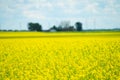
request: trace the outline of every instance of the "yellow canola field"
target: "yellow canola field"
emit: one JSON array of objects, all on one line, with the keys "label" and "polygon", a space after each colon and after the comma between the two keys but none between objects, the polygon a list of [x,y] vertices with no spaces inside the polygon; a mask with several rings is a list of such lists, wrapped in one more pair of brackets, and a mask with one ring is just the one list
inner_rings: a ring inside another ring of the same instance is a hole
[{"label": "yellow canola field", "polygon": [[4,39],[0,39],[0,80],[120,80],[120,40],[119,36],[115,38],[111,38],[97,37],[98,38],[91,37],[93,38],[87,37],[63,37],[57,38],[59,37],[39,38],[20,38]]}]

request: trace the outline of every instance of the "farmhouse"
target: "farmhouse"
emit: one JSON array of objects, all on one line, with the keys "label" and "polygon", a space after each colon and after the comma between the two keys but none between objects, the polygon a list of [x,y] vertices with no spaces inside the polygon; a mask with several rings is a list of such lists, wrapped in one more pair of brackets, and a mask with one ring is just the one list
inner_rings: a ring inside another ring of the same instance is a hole
[{"label": "farmhouse", "polygon": [[57,32],[57,30],[53,28],[49,29],[49,32]]}]

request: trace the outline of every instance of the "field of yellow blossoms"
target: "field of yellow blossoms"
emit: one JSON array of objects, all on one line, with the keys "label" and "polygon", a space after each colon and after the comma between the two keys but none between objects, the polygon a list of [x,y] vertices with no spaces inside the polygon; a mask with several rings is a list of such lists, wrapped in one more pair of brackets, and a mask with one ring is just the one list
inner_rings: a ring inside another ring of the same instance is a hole
[{"label": "field of yellow blossoms", "polygon": [[114,33],[85,33],[42,33],[32,32],[34,33],[26,32],[10,32],[6,33],[1,31],[0,36],[0,80],[120,80],[120,32]]}]

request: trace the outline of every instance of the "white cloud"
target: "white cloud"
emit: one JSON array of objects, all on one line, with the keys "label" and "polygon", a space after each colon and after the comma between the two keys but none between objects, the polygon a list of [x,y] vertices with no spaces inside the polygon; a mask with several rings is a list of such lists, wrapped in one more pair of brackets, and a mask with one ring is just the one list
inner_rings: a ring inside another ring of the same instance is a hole
[{"label": "white cloud", "polygon": [[5,10],[10,13],[14,13],[15,9],[13,8],[9,8],[11,7],[6,6]]},{"label": "white cloud", "polygon": [[33,7],[38,9],[39,8],[49,8],[49,9],[53,7],[53,6],[50,1],[44,0],[28,0],[28,4],[31,4]]},{"label": "white cloud", "polygon": [[86,14],[87,13],[88,14],[92,14],[90,13],[95,14],[96,14],[100,13],[100,9],[101,10],[98,2],[97,1],[89,0],[65,0],[67,1],[62,0],[60,2],[59,0],[56,4],[56,6],[60,7],[64,13],[65,12],[67,14],[75,14],[73,15],[77,14],[76,15],[82,14],[83,16],[84,12]]},{"label": "white cloud", "polygon": [[38,19],[42,19],[42,20],[46,19],[46,17],[38,11],[33,11],[35,10],[31,11],[23,11],[24,16],[28,18]]},{"label": "white cloud", "polygon": [[115,9],[115,8],[106,7],[105,9],[104,7],[104,13],[107,14],[114,14],[112,15],[117,14],[117,11]]},{"label": "white cloud", "polygon": [[95,14],[99,13],[100,10],[98,5],[100,4],[96,3],[98,2],[87,5],[86,6],[84,9],[85,12]]},{"label": "white cloud", "polygon": [[[74,23],[76,21],[83,21],[85,24],[85,18],[90,20],[90,21],[92,20],[88,18],[94,17],[99,19],[99,15],[101,17],[105,16],[108,17],[113,17],[113,15],[117,15],[117,19],[119,15],[117,14],[120,14],[120,9],[119,11],[120,5],[120,0],[119,2],[116,0],[19,0],[15,1],[11,0],[6,1],[4,0],[0,0],[0,11],[2,11],[2,13],[0,13],[0,16],[5,17],[2,15],[4,15],[12,16],[13,20],[16,18],[18,18],[19,14],[22,18],[22,19],[26,18],[28,20],[33,20],[33,19],[37,21],[37,20],[46,21],[43,23],[47,23],[50,22],[52,26],[52,23],[53,25],[55,21],[58,21],[58,25],[61,20],[69,20]],[[89,25],[91,22],[88,21]],[[102,18],[101,21],[104,21]]]},{"label": "white cloud", "polygon": [[110,1],[106,1],[106,5],[104,9],[103,10],[104,13],[107,14],[115,15],[119,13],[117,12],[118,6],[116,0],[108,0]]},{"label": "white cloud", "polygon": [[[86,14],[100,14],[98,13],[103,14],[117,14],[116,8],[120,8],[120,5],[115,5],[116,1],[117,0],[96,0],[98,1],[90,0],[64,0],[54,1],[50,0],[52,1],[44,0],[25,0],[27,1],[23,0],[19,0],[15,3],[17,4],[12,5],[10,1],[9,5],[7,2],[7,4],[2,6],[3,7],[8,11],[8,13],[16,10],[17,12],[17,10],[21,11],[21,13],[26,11],[26,12],[30,10],[37,10],[35,11],[40,12],[39,14],[41,14],[41,12],[43,12],[48,14],[50,10],[54,12],[57,11],[59,11],[64,14],[79,15],[79,14],[82,15],[85,13]],[[101,4],[98,2],[104,3],[106,4],[104,8],[100,8],[102,7],[98,4]],[[5,8],[6,5],[8,5],[11,7],[7,7]],[[58,9],[60,10],[55,10]]]},{"label": "white cloud", "polygon": [[24,0],[18,0],[19,3],[24,3]]}]

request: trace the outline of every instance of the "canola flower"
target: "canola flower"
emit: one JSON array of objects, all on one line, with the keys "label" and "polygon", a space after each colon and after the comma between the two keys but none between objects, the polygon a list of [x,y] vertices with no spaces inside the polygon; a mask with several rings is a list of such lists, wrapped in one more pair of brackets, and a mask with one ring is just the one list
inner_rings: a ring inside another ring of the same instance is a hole
[{"label": "canola flower", "polygon": [[18,39],[20,38],[8,39],[0,39],[0,80],[119,80],[120,78],[120,39],[119,37],[115,38],[107,38],[101,37],[95,38],[83,37],[85,38],[77,37],[67,37],[69,38],[64,37],[58,38],[24,38]]}]

